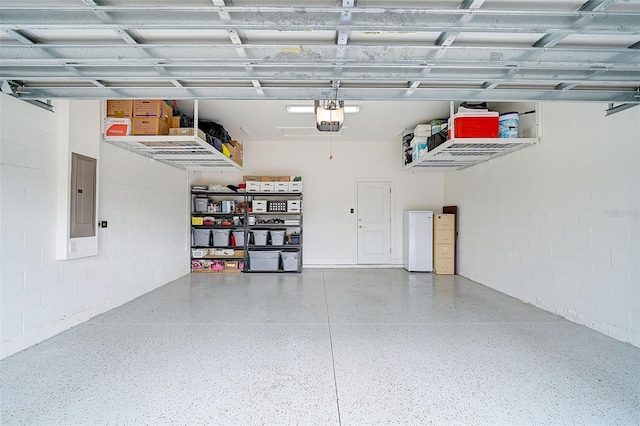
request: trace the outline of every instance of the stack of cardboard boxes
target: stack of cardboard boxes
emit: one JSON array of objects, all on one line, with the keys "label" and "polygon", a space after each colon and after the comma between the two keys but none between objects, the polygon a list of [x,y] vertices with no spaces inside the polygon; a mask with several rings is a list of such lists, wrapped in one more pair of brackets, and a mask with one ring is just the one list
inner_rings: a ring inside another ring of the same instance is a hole
[{"label": "stack of cardboard boxes", "polygon": [[105,121],[105,136],[111,136],[146,135],[168,135],[171,124],[173,109],[164,100],[107,100],[107,118]]},{"label": "stack of cardboard boxes", "polygon": [[433,222],[434,229],[433,236],[433,241],[434,249],[433,253],[434,259],[434,273],[439,274],[455,274],[455,215],[451,214],[435,214]]}]

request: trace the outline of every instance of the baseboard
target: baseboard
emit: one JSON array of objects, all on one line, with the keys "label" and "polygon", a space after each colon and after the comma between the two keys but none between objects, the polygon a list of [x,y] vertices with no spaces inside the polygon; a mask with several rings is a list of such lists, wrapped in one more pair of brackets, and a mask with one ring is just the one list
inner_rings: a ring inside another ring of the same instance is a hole
[{"label": "baseboard", "polygon": [[392,264],[380,265],[369,265],[347,264],[305,264],[302,268],[314,269],[318,269],[322,268],[327,269],[385,269],[394,268],[399,269],[403,268],[403,265]]}]

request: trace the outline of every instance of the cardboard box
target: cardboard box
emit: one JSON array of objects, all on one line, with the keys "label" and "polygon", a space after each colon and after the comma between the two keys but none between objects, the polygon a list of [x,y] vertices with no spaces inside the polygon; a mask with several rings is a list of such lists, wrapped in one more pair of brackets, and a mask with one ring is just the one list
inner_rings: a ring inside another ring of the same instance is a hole
[{"label": "cardboard box", "polygon": [[[234,161],[240,165],[244,164],[243,163],[243,146],[242,142],[236,141],[235,149],[236,147],[236,153],[237,157]],[[233,139],[232,142],[234,142]]]},{"label": "cardboard box", "polygon": [[227,270],[232,269],[239,270],[239,266],[240,266],[238,261],[225,261],[224,264],[225,269]]},{"label": "cardboard box", "polygon": [[179,116],[175,117],[172,117],[171,120],[171,128],[179,128],[181,127],[180,122],[181,121]]},{"label": "cardboard box", "polygon": [[290,176],[262,176],[261,179],[262,182],[289,182],[290,180]]},{"label": "cardboard box", "polygon": [[172,117],[173,110],[167,103],[162,100],[134,100],[133,109],[133,117],[153,117],[160,118],[164,121],[168,128],[170,128],[170,124]]},{"label": "cardboard box", "polygon": [[242,165],[242,154],[243,156],[242,144],[239,144],[233,145],[230,143],[224,143],[223,145],[226,147],[229,152],[229,158],[230,158],[235,162],[240,165]]},{"label": "cardboard box", "polygon": [[104,119],[104,132],[105,136],[128,136],[132,134],[132,122],[131,118],[110,118],[108,117]]},{"label": "cardboard box", "polygon": [[193,136],[194,134],[194,128],[170,128],[169,133],[169,135],[184,136]]},{"label": "cardboard box", "polygon": [[303,189],[303,185],[301,181],[297,181],[295,182],[289,182],[289,192],[301,193]]},{"label": "cardboard box", "polygon": [[455,215],[451,214],[435,214],[433,220],[435,230],[455,230]]},{"label": "cardboard box", "polygon": [[122,100],[107,100],[106,106],[107,112],[107,117],[126,118],[133,118],[133,100]]},{"label": "cardboard box", "polygon": [[160,118],[156,117],[133,117],[133,126],[132,135],[169,135],[169,127],[168,123]]},{"label": "cardboard box", "polygon": [[246,182],[254,181],[260,182],[262,177],[260,176],[254,176],[246,175],[244,176],[243,177],[243,181]]},{"label": "cardboard box", "polygon": [[246,191],[249,192],[259,192],[260,190],[260,186],[261,182],[255,181],[249,181],[247,182],[246,183]]},{"label": "cardboard box", "polygon": [[275,182],[266,182],[262,181],[260,184],[260,191],[263,192],[275,192]]},{"label": "cardboard box", "polygon": [[[193,136],[196,129],[192,128],[170,128],[169,131],[169,135],[180,136]],[[205,134],[202,130],[198,129],[198,137],[201,139],[206,140],[206,136]]]}]

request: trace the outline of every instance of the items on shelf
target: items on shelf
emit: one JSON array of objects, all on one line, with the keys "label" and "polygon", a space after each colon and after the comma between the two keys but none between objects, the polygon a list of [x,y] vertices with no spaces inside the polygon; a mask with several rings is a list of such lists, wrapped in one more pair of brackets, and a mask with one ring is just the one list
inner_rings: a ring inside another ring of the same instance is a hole
[{"label": "items on shelf", "polygon": [[105,136],[151,135],[168,135],[173,111],[171,107],[163,100],[107,100],[106,107],[107,116],[105,120]]},{"label": "items on shelf", "polygon": [[104,122],[105,136],[128,136],[132,134],[132,118],[125,118],[105,117]]},{"label": "items on shelf", "polygon": [[[243,146],[241,141],[233,140],[222,125],[205,119],[199,120],[199,128],[195,129],[195,120],[180,111],[176,101],[154,100],[118,100],[106,100],[106,116],[104,120],[104,131],[105,141],[182,169],[205,169],[221,167],[235,167],[240,169],[243,163]],[[171,136],[176,138],[166,138],[156,141],[150,136]],[[197,111],[198,101],[194,100],[194,111]],[[171,158],[167,158],[167,151],[171,152]]]},{"label": "items on shelf", "polygon": [[[264,193],[254,194],[247,191],[233,192],[225,191],[217,192],[209,189],[223,187],[219,185],[193,184],[192,188],[193,212],[191,216],[192,230],[192,272],[299,272],[302,256],[302,193]],[[242,263],[228,267],[229,257],[238,263],[242,257]],[[297,177],[297,183],[302,183],[301,177]]]},{"label": "items on shelf", "polygon": [[[536,116],[536,104],[527,103],[497,102],[489,104],[485,102],[462,102],[454,114],[455,104],[450,102],[450,119],[436,119],[427,124],[420,124],[412,129],[406,129],[402,136],[402,159],[405,170],[415,167],[441,169],[459,169],[471,166],[491,159],[539,143],[539,123]],[[430,127],[431,133],[427,138],[425,148],[423,136]],[[517,112],[518,108],[527,112]]]},{"label": "items on shelf", "polygon": [[499,127],[498,138],[517,138],[519,135],[519,113],[516,111],[509,112],[503,113],[499,115]]},{"label": "items on shelf", "polygon": [[246,186],[246,191],[251,192],[279,192],[283,193],[290,192],[302,192],[303,188],[302,176],[243,176],[243,180]]}]

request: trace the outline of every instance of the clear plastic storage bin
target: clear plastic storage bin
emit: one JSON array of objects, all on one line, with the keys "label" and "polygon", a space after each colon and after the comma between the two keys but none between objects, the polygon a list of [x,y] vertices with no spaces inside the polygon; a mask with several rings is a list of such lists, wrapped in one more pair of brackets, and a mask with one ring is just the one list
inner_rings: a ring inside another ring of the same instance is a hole
[{"label": "clear plastic storage bin", "polygon": [[254,241],[254,245],[259,246],[265,246],[267,243],[267,236],[269,231],[267,230],[252,230]]},{"label": "clear plastic storage bin", "polygon": [[213,231],[212,229],[213,235],[213,240],[214,246],[218,247],[219,246],[229,246],[230,229],[214,229]]},{"label": "clear plastic storage bin", "polygon": [[271,238],[271,245],[275,245],[277,246],[284,245],[284,237],[286,232],[285,228],[281,230],[271,230],[269,231]]},{"label": "clear plastic storage bin", "polygon": [[208,199],[206,198],[195,198],[194,201],[194,211],[197,213],[205,212],[207,211]]},{"label": "clear plastic storage bin", "polygon": [[281,256],[283,268],[284,271],[297,271],[299,267],[299,252],[281,252]]},{"label": "clear plastic storage bin", "polygon": [[193,246],[200,247],[206,247],[210,246],[210,242],[211,230],[209,229],[193,229]]},{"label": "clear plastic storage bin", "polygon": [[235,245],[236,247],[240,246],[244,246],[244,231],[242,230],[236,230],[232,232],[235,240]]},{"label": "clear plastic storage bin", "polygon": [[279,269],[280,251],[249,251],[249,261],[250,259],[249,267],[251,271],[276,271]]}]

